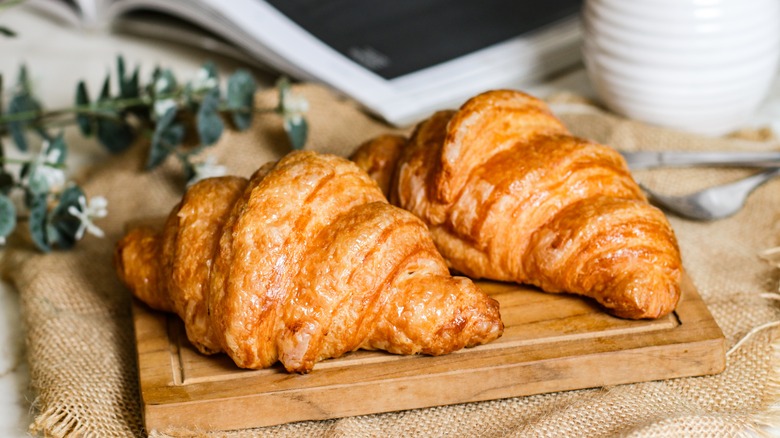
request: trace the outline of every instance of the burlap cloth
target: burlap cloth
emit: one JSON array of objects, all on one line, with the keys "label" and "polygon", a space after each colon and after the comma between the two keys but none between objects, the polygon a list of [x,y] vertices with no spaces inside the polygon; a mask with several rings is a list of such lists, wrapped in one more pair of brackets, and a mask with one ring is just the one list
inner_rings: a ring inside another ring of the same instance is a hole
[{"label": "burlap cloth", "polygon": [[[18,287],[26,330],[27,351],[37,414],[30,432],[50,436],[136,436],[144,434],[139,396],[129,294],[117,281],[111,263],[114,243],[120,236],[125,222],[134,218],[166,214],[181,195],[183,186],[175,161],[151,173],[140,172],[146,146],[138,144],[132,151],[97,168],[83,184],[88,195],[105,195],[109,200],[109,217],[97,223],[107,232],[104,239],[89,237],[71,251],[41,255],[18,245],[6,251],[4,262],[5,274]],[[719,375],[600,388],[317,422],[304,422],[215,436],[533,436],[738,436],[764,432],[766,424],[780,424],[778,405],[780,342],[776,329],[758,331],[728,355],[726,371]],[[740,213],[726,220],[703,224],[671,217],[682,248],[685,266],[732,346],[755,327],[780,319],[780,306],[766,294],[777,292],[778,270],[758,256],[764,250],[780,243],[780,178],[760,188]],[[777,147],[773,144],[698,137],[651,127],[617,118],[586,105],[566,99],[553,107],[574,133],[625,149],[728,149],[759,150]],[[354,104],[314,85],[297,88],[310,100],[310,149],[346,154],[363,141],[390,128],[360,112]],[[256,167],[289,151],[278,117],[260,117],[248,134],[227,133],[213,151],[234,174],[249,175]],[[745,170],[677,170],[646,171],[636,177],[663,192],[683,192],[747,174]],[[274,106],[274,92],[260,93],[260,100]],[[152,436],[168,436],[162,431],[151,431]],[[187,431],[168,431],[167,434],[185,435]]]}]

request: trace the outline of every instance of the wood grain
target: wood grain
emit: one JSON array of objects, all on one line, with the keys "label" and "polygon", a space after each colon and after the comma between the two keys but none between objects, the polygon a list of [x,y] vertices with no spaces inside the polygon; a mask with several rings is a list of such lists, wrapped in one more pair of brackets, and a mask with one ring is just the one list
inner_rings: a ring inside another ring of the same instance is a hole
[{"label": "wood grain", "polygon": [[682,298],[676,311],[665,318],[649,321],[622,320],[608,315],[589,300],[563,294],[547,294],[526,286],[489,282],[477,282],[480,287],[500,302],[502,317],[506,327],[503,337],[493,343],[438,357],[398,356],[380,352],[359,351],[340,358],[318,363],[309,375],[287,374],[281,366],[263,370],[240,370],[224,355],[207,357],[199,354],[187,341],[182,323],[177,317],[155,312],[138,302],[133,304],[141,394],[147,431],[184,427],[201,430],[224,430],[265,426],[305,420],[316,420],[545,393],[559,391],[717,373],[725,368],[725,338],[690,281],[684,277]]}]

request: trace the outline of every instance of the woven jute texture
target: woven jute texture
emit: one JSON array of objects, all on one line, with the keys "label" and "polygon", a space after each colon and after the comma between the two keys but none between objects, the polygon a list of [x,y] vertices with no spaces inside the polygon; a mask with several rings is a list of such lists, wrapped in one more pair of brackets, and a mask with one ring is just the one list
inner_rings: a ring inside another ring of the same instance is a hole
[{"label": "woven jute texture", "polygon": [[[127,153],[96,168],[82,184],[89,196],[102,195],[109,199],[109,217],[98,223],[108,234],[104,239],[88,237],[72,251],[40,255],[20,245],[6,251],[3,269],[19,290],[27,336],[27,350],[37,414],[30,432],[50,436],[141,436],[146,434],[142,421],[129,294],[118,282],[112,267],[112,250],[128,220],[166,214],[182,194],[183,183],[174,161],[152,172],[141,172],[146,147],[141,143]],[[780,361],[780,333],[770,328],[756,331],[728,355],[726,371],[718,375],[608,387],[317,422],[305,422],[208,436],[341,436],[348,437],[373,436],[642,436],[745,436],[766,433],[765,425],[778,425],[778,365]],[[729,219],[704,224],[671,217],[681,246],[685,266],[732,347],[755,328],[780,319],[780,308],[772,296],[780,279],[777,269],[760,257],[763,250],[780,244],[780,178],[758,189],[741,212]],[[776,148],[775,144],[698,137],[651,127],[612,116],[581,102],[560,98],[552,107],[575,134],[625,149],[756,150]],[[356,105],[317,86],[305,85],[296,89],[310,100],[310,149],[348,155],[360,142],[391,129],[360,111]],[[248,175],[266,161],[277,159],[289,151],[278,117],[260,117],[246,134],[226,133],[212,152],[235,174]],[[638,180],[665,193],[684,192],[747,175],[747,170],[679,169],[646,171],[636,175]],[[200,431],[148,431],[151,436],[209,435]],[[275,105],[275,94],[269,91],[258,95],[262,105]]]}]

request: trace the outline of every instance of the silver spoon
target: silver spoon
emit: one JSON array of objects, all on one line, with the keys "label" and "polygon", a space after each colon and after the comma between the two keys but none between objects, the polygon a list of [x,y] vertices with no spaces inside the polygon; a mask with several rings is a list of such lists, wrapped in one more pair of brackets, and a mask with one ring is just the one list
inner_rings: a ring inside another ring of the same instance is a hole
[{"label": "silver spoon", "polygon": [[658,194],[640,184],[642,188],[647,194],[650,201],[671,212],[683,217],[699,220],[713,220],[725,218],[734,214],[744,206],[745,201],[752,191],[772,178],[780,175],[780,166],[761,172],[731,183],[715,186],[685,196],[673,196]]},{"label": "silver spoon", "polygon": [[619,151],[626,161],[631,170],[647,169],[661,167],[708,166],[735,167],[762,167],[767,168],[780,166],[780,151],[745,152],[739,151],[700,151],[696,152],[684,151]]}]

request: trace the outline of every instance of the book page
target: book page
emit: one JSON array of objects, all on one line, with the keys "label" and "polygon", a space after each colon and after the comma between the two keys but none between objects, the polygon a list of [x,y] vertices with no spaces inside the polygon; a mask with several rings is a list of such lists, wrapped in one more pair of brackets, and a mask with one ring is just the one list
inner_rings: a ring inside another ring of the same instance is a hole
[{"label": "book page", "polygon": [[389,80],[422,70],[480,50],[534,30],[576,13],[580,9],[581,0],[484,0],[477,2],[470,0],[420,0],[412,2],[369,2],[362,0],[319,1],[315,0],[266,0],[274,7],[302,28],[344,56]]},{"label": "book page", "polygon": [[78,1],[72,0],[28,0],[26,4],[38,11],[45,14],[74,26],[82,26],[82,11]]},{"label": "book page", "polygon": [[[310,0],[291,0],[283,7],[281,0],[270,0],[292,14],[298,22],[264,0],[105,0],[110,2],[109,13],[113,16],[142,8],[166,12],[191,21],[219,35],[273,68],[297,79],[322,82],[360,102],[364,107],[396,125],[410,124],[438,109],[457,105],[472,95],[491,88],[520,87],[525,82],[579,61],[579,25],[572,11],[578,8],[580,0],[549,0],[542,9],[532,0],[492,0],[485,2],[497,8],[484,7],[479,16],[474,2],[466,0],[439,1],[429,0],[419,3],[436,8],[419,10],[414,2],[394,11],[385,23],[383,3],[372,2],[368,9],[356,0],[335,0],[330,2]],[[516,10],[517,4],[525,5],[527,12]],[[345,11],[344,6],[358,8]]]}]

